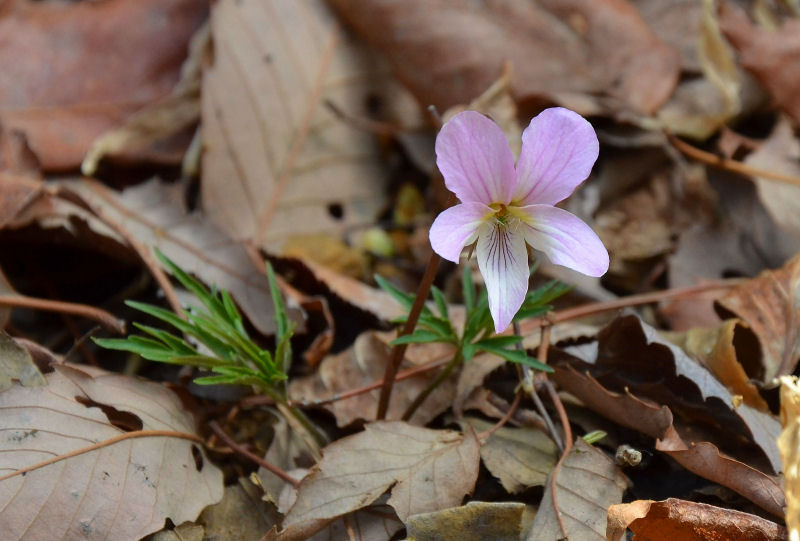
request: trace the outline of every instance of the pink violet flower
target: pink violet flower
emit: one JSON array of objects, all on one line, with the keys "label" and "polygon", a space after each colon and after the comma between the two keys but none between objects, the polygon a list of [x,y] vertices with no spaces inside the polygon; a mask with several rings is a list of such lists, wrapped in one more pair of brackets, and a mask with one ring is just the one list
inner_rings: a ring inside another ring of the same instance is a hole
[{"label": "pink violet flower", "polygon": [[513,155],[502,131],[492,120],[475,111],[465,111],[456,115],[443,126],[435,142],[437,164],[447,186],[462,202],[440,213],[430,228],[430,239],[434,251],[445,259],[458,263],[463,248],[477,241],[477,260],[487,288],[490,311],[498,333],[506,329],[523,302],[528,289],[529,269],[526,243],[545,253],[552,262],[598,278],[608,270],[609,262],[608,253],[598,236],[578,217],[553,205],[568,197],[588,176],[598,156],[599,144],[591,124],[578,114],[563,108],[546,109],[533,119],[522,135],[522,149],[515,166]]}]

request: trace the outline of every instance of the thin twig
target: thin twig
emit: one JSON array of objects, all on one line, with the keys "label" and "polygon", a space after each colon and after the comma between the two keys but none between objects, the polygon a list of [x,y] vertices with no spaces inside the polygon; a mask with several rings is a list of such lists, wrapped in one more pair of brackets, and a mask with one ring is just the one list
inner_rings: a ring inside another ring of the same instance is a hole
[{"label": "thin twig", "polygon": [[[560,451],[565,447],[558,433],[552,420],[536,390],[533,379],[533,373],[531,368],[524,365],[520,367],[523,374],[523,386],[529,393],[539,414],[544,421],[551,438]],[[512,325],[515,334],[520,335],[520,327],[519,323],[515,321]],[[522,346],[520,342],[516,346],[517,350],[522,350]]]},{"label": "thin twig", "polygon": [[[287,405],[291,407],[298,407],[307,408],[318,407],[357,396],[381,388],[383,384],[383,380],[378,380],[370,384],[364,386],[339,393],[336,393],[329,397],[324,399],[304,400],[287,400]],[[445,356],[417,367],[398,372],[395,378],[395,382],[402,381],[422,374],[444,365],[448,362],[449,356]],[[268,405],[276,403],[274,399],[265,395],[255,395],[241,399],[240,404],[244,407],[250,407],[260,405]]]},{"label": "thin twig", "polygon": [[230,448],[237,453],[263,467],[284,481],[291,484],[295,488],[299,488],[300,482],[292,477],[286,472],[280,468],[274,465],[248,450],[234,441],[215,421],[210,421],[209,426],[216,436],[226,444]]},{"label": "thin twig", "polygon": [[739,161],[722,157],[706,151],[697,148],[671,134],[666,135],[671,144],[683,153],[696,160],[714,167],[752,177],[757,177],[796,185],[800,185],[800,177],[756,168]]},{"label": "thin twig", "polygon": [[5,475],[0,476],[0,482],[19,475],[23,475],[31,471],[89,452],[97,450],[122,441],[130,439],[146,437],[169,437],[186,439],[203,444],[203,440],[198,436],[182,432],[162,430],[141,430],[137,431],[127,432],[100,442],[68,452],[17,470]]},{"label": "thin twig", "polygon": [[15,295],[0,295],[0,305],[5,306],[18,307],[76,315],[98,322],[107,328],[117,333],[121,334],[125,334],[125,325],[124,321],[117,318],[112,314],[104,310],[87,305],[75,303],[45,299],[14,294]]},{"label": "thin twig", "polygon": [[513,401],[505,415],[493,426],[484,432],[478,434],[479,441],[485,442],[496,432],[506,424],[513,416],[516,412],[521,401],[521,398],[524,392],[520,387],[516,393]]},{"label": "thin twig", "polygon": [[715,290],[731,288],[741,283],[742,279],[730,279],[709,282],[682,288],[676,288],[628,296],[617,299],[586,304],[554,312],[544,316],[525,321],[521,325],[522,333],[529,334],[535,329],[589,316],[607,311],[616,310],[628,307],[654,303],[665,300],[692,296],[698,293]]},{"label": "thin twig", "polygon": [[[561,466],[571,450],[573,437],[569,420],[563,404],[558,395],[552,382],[548,378],[544,378],[544,384],[553,403],[558,413],[564,434],[564,447],[562,451],[561,456],[554,468],[551,477],[551,492],[554,512],[564,539],[568,538],[565,526],[561,517],[557,499],[557,479]],[[542,327],[542,336],[538,354],[541,361],[546,363],[549,344],[549,334],[550,326]]]}]

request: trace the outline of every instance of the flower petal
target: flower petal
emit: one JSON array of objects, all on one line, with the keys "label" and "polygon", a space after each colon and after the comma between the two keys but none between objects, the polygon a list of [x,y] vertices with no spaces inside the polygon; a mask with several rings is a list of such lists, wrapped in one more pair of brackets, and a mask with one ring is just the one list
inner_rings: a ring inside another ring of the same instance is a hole
[{"label": "flower petal", "polygon": [[477,254],[478,264],[487,289],[490,312],[494,321],[496,333],[504,332],[522,304],[528,289],[529,276],[528,257],[522,228],[505,227],[495,223],[488,223],[480,228],[477,246]]},{"label": "flower petal", "polygon": [[444,178],[446,186],[457,195],[462,202],[499,203],[509,204],[516,185],[516,175],[513,155],[502,131],[492,120],[475,111],[465,111],[456,115],[443,126],[437,137],[435,146],[438,167]]},{"label": "flower petal", "polygon": [[432,225],[429,234],[433,250],[443,258],[458,264],[460,254],[464,246],[473,242],[482,222],[495,212],[491,208],[481,203],[461,203],[441,212]]},{"label": "flower petal", "polygon": [[562,209],[548,205],[531,205],[518,209],[525,212],[530,220],[524,232],[525,240],[535,248],[544,252],[553,263],[565,266],[587,275],[597,277],[602,276],[609,268],[609,255],[602,242],[590,227],[576,216]]},{"label": "flower petal", "polygon": [[558,107],[545,110],[533,119],[522,135],[522,149],[516,166],[518,182],[513,198],[521,205],[542,204],[554,204],[568,197],[588,176],[598,156],[599,146],[597,137],[590,123],[575,112]]}]

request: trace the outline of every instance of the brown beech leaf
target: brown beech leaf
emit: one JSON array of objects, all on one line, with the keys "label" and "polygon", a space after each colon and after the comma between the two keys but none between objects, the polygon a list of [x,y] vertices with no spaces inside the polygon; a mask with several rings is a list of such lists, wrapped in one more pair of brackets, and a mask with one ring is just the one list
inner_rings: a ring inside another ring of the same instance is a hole
[{"label": "brown beech leaf", "polygon": [[384,205],[386,173],[380,161],[376,138],[338,118],[327,105],[328,101],[348,114],[367,118],[373,106],[389,113],[402,89],[388,77],[388,71],[376,56],[348,36],[323,1],[286,2],[281,0],[221,0],[212,7],[211,28],[214,47],[213,63],[204,71],[202,94],[202,124],[204,144],[202,202],[211,219],[237,240],[246,240],[277,254],[289,236],[323,232],[341,234],[346,228],[371,223]]},{"label": "brown beech leaf", "polygon": [[476,3],[465,0],[405,0],[401,1],[327,0],[355,30],[388,58],[396,74],[412,91],[421,103],[432,103],[442,110],[471,101],[499,78],[504,62],[510,61],[513,69],[512,92],[517,99],[544,98],[557,101],[584,114],[624,108],[652,113],[668,98],[677,81],[679,59],[677,53],[662,42],[647,25],[633,6],[625,2],[609,1],[586,3],[577,1],[547,0],[534,3],[523,0],[492,0]]},{"label": "brown beech leaf", "polygon": [[382,494],[391,489],[391,496],[387,503],[394,508],[401,520],[406,520],[410,515],[460,505],[465,495],[472,493],[478,474],[480,457],[478,440],[472,430],[464,434],[448,430],[433,430],[414,426],[401,422],[374,422],[366,425],[363,432],[335,441],[324,450],[322,459],[299,487],[297,501],[285,518],[284,528],[304,521],[333,518],[364,507],[377,500]]},{"label": "brown beech leaf", "polygon": [[776,31],[758,28],[750,21],[742,9],[729,3],[723,3],[720,12],[720,25],[723,32],[739,54],[739,60],[744,68],[752,72],[768,91],[778,105],[790,115],[796,122],[800,122],[800,96],[796,90],[800,85],[800,19],[789,19]]},{"label": "brown beech leaf", "polygon": [[147,104],[168,94],[177,80],[190,37],[206,17],[208,10],[207,3],[194,0],[113,0],[96,3],[39,3],[26,0],[4,2],[0,23],[3,45],[0,49],[0,65],[5,66],[0,75],[0,120],[5,134],[16,129],[24,134],[30,147],[45,170],[63,170],[77,167],[95,138]]},{"label": "brown beech leaf", "polygon": [[763,370],[763,375],[759,374],[761,381],[770,382],[777,376],[793,373],[800,356],[800,253],[779,269],[764,271],[755,278],[734,287],[722,298],[717,301],[717,308],[723,317],[729,317],[733,314],[741,319],[758,337],[761,347]]},{"label": "brown beech leaf", "polygon": [[518,541],[521,537],[525,524],[526,506],[518,502],[470,502],[463,506],[409,516],[406,522],[407,536],[406,541],[479,541],[490,539],[494,541]]},{"label": "brown beech leaf", "polygon": [[[504,489],[512,494],[520,492],[532,486],[544,486],[551,471],[557,460],[557,448],[551,439],[541,430],[525,427],[517,428],[501,427],[481,447],[480,453],[484,464],[491,474],[499,479]],[[478,432],[482,432],[491,428],[494,424],[477,418],[467,417],[461,422],[461,427],[470,426]]]},{"label": "brown beech leaf", "polygon": [[32,204],[35,200],[44,196],[44,183],[40,180],[24,176],[0,173],[0,229],[4,228],[13,222],[25,208]]},{"label": "brown beech leaf", "polygon": [[687,445],[673,426],[673,416],[670,408],[637,398],[626,389],[624,394],[610,391],[589,375],[580,373],[570,366],[561,365],[556,367],[554,378],[561,387],[577,397],[593,410],[623,426],[639,431],[656,439],[656,449],[668,454],[688,470],[700,476],[732,489],[773,514],[780,515],[784,504],[783,490],[775,479],[741,462],[720,453],[716,446],[707,442],[691,442]]},{"label": "brown beech leaf", "polygon": [[[195,436],[194,422],[175,394],[161,385],[89,367],[83,370],[59,364],[46,377],[48,386],[34,387],[15,386],[0,394],[0,476],[0,518],[4,539],[52,539],[107,538],[135,540],[162,528],[167,517],[177,524],[195,519],[204,507],[218,501],[223,494],[222,473],[206,457],[200,445],[186,438],[174,436],[144,437],[126,439],[38,467],[39,463],[125,434],[133,430],[162,430]],[[34,467],[23,475],[13,475],[16,470]]]},{"label": "brown beech leaf", "polygon": [[784,464],[786,501],[786,523],[793,538],[800,535],[800,388],[797,377],[791,376],[781,376],[780,402],[781,406],[781,419],[783,430],[778,440],[778,444]]},{"label": "brown beech leaf", "polygon": [[[290,384],[290,395],[292,399],[310,401],[328,399],[337,394],[381,381],[391,349],[378,332],[368,331],[358,336],[353,346],[342,352],[325,358],[314,375],[293,380]],[[380,392],[379,388],[343,400],[339,400],[323,406],[335,415],[338,426],[343,427],[359,420],[372,418],[377,408]],[[398,420],[420,392],[436,377],[437,370],[432,370],[395,383],[387,415],[389,420]],[[436,389],[417,410],[409,421],[415,424],[424,425],[451,406],[455,394],[456,378],[452,377],[443,382]],[[405,370],[439,358],[452,357],[453,347],[441,344],[419,344],[408,347],[406,359],[399,370]]]},{"label": "brown beech leaf", "polygon": [[608,511],[608,527],[606,534],[608,541],[621,541],[629,528],[633,533],[633,541],[705,541],[709,539],[727,539],[739,541],[782,541],[787,539],[787,530],[781,526],[763,518],[736,510],[721,508],[706,504],[671,498],[663,501],[639,500],[629,503],[612,505]]},{"label": "brown beech leaf", "polygon": [[737,349],[735,345],[737,338],[743,350],[750,346],[744,353],[748,359],[757,360],[759,356],[758,347],[754,340],[746,340],[753,335],[736,319],[730,319],[713,328],[695,328],[683,333],[666,334],[668,338],[681,347],[692,357],[704,365],[735,395],[741,396],[745,404],[764,412],[770,411],[767,404],[737,358]]},{"label": "brown beech leaf", "polygon": [[[223,498],[216,504],[206,507],[196,522],[204,527],[204,534],[200,539],[239,540],[255,540],[270,530],[279,521],[279,516],[274,507],[260,499],[257,487],[245,478],[239,478],[237,484],[225,486]],[[180,539],[175,541],[184,541]]]},{"label": "brown beech leaf", "polygon": [[776,441],[780,428],[778,421],[772,415],[758,411],[745,404],[739,405],[733,394],[704,367],[692,359],[682,350],[662,337],[657,331],[632,314],[617,318],[599,332],[597,342],[564,350],[578,356],[562,356],[554,349],[554,360],[563,360],[581,371],[587,370],[607,389],[621,393],[627,388],[635,395],[669,407],[682,421],[677,427],[681,435],[689,437],[688,442],[710,442],[725,452],[765,471],[781,472],[781,463]]},{"label": "brown beech leaf", "polygon": [[254,266],[244,247],[234,241],[197,212],[189,213],[183,208],[181,187],[177,184],[170,185],[154,179],[118,193],[94,181],[84,180],[61,184],[65,189],[78,195],[101,218],[118,224],[144,246],[157,248],[183,268],[207,283],[229,291],[256,328],[267,335],[275,331],[267,276]]},{"label": "brown beech leaf", "polygon": [[549,541],[562,538],[577,539],[604,538],[607,520],[607,510],[610,505],[621,502],[623,494],[630,482],[615,463],[601,451],[588,444],[581,437],[577,439],[570,452],[561,465],[560,469],[552,473],[528,537],[526,541]]}]

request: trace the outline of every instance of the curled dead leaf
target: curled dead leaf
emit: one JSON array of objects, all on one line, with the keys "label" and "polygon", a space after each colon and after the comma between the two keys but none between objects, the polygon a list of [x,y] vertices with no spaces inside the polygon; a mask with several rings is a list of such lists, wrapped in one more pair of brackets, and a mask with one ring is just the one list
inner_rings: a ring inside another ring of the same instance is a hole
[{"label": "curled dead leaf", "polygon": [[782,541],[787,539],[786,528],[760,517],[736,510],[721,508],[705,504],[671,498],[660,502],[649,500],[638,500],[631,503],[611,505],[608,512],[608,527],[606,534],[608,541],[621,541],[629,528],[634,533],[633,540],[662,541],[704,541],[710,539],[728,539],[740,541]]}]

